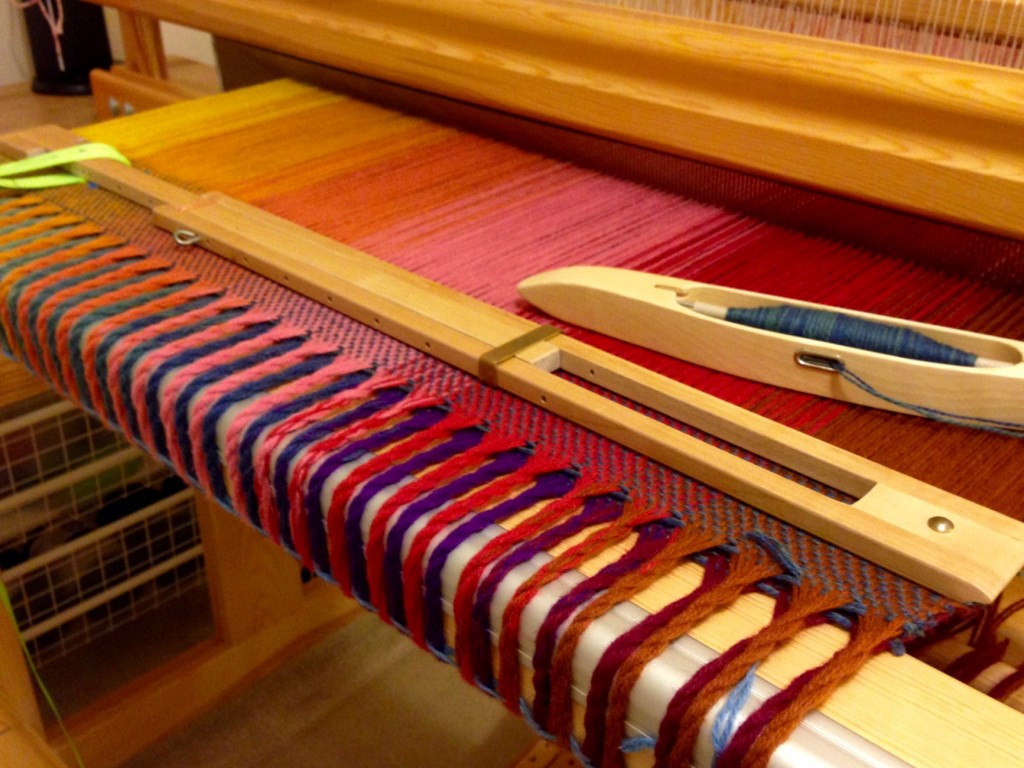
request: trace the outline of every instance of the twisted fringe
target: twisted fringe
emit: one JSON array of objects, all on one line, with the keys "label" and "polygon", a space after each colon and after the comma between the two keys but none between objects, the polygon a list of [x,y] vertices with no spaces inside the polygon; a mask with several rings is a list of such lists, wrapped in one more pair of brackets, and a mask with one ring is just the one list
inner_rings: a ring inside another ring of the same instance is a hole
[{"label": "twisted fringe", "polygon": [[[545,614],[534,642],[532,716],[539,731],[578,749],[586,763],[620,767],[631,692],[647,664],[711,613],[730,605],[744,592],[770,581],[780,595],[772,623],[707,665],[675,693],[661,725],[654,755],[657,765],[688,765],[701,724],[716,701],[746,679],[766,656],[849,600],[779,579],[787,569],[767,541],[733,543],[628,500],[615,485],[596,481],[512,437],[493,435],[478,419],[455,412],[439,398],[417,394],[408,382],[320,342],[160,259],[153,258],[36,199],[0,201],[0,344],[60,391],[158,457],[297,556],[306,565],[408,632],[417,644],[455,662],[464,678],[495,693],[510,709],[524,708],[519,656],[524,613],[546,587],[615,546],[624,554],[566,591]],[[869,612],[855,620],[849,643],[822,666],[804,673],[742,723],[717,758],[721,768],[760,767],[806,713],[903,631],[895,621]],[[603,653],[591,677],[580,745],[573,734],[572,669],[584,631],[597,620],[700,554],[705,565],[702,584],[617,637]],[[453,586],[454,646],[446,646],[442,571],[456,549],[483,532],[492,537],[472,553]],[[497,674],[490,637],[493,601],[511,573],[535,562],[504,608],[497,643]],[[1023,669],[999,685],[1004,696],[1024,685]],[[515,523],[495,534],[492,527],[519,515]]]}]

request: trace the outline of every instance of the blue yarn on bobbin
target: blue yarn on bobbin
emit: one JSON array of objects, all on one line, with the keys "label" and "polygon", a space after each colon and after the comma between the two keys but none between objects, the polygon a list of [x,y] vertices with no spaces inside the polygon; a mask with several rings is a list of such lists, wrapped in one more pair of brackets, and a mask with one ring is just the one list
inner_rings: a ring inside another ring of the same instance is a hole
[{"label": "blue yarn on bobbin", "polygon": [[812,309],[787,305],[754,308],[732,307],[727,310],[725,320],[769,331],[927,362],[973,367],[977,359],[976,355],[940,342],[912,329],[881,323],[827,310]]}]

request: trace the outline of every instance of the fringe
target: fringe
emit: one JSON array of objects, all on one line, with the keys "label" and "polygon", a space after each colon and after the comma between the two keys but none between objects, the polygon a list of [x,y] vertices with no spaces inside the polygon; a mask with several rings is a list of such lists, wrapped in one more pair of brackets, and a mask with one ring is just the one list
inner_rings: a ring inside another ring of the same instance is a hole
[{"label": "fringe", "polygon": [[[778,543],[753,538],[736,543],[629,500],[615,484],[599,481],[515,437],[492,434],[483,423],[368,362],[347,355],[179,268],[124,244],[38,200],[26,198],[0,202],[0,344],[73,400],[162,460],[387,621],[405,630],[417,644],[456,664],[462,676],[530,717],[540,732],[578,750],[586,763],[611,767],[624,765],[623,746],[631,693],[647,664],[701,621],[750,590],[768,584],[779,595],[772,623],[709,663],[675,693],[661,725],[655,748],[656,766],[689,764],[700,727],[716,701],[749,681],[757,665],[789,640],[849,604],[848,596],[796,584]],[[761,767],[806,713],[903,631],[898,622],[871,611],[855,619],[848,645],[821,666],[800,676],[741,723],[717,757],[720,768]],[[696,558],[704,565],[703,581],[693,592],[671,602],[613,640],[592,672],[583,720],[583,741],[577,744],[573,716],[573,665],[584,631],[604,615]],[[614,547],[623,553],[561,594],[543,616],[533,644],[532,702],[525,701],[520,656],[525,612],[548,587]],[[529,567],[501,612],[495,664],[491,624],[499,594],[513,573]],[[482,533],[492,538],[479,544],[454,579],[443,571],[455,552]],[[447,646],[444,578],[453,594],[454,646]],[[1023,669],[998,686],[1005,696],[1024,685]]]}]

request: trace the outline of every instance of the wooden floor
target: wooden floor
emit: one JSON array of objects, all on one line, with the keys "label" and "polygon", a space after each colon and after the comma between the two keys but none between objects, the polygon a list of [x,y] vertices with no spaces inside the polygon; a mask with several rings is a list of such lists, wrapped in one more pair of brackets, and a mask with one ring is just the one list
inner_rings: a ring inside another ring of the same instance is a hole
[{"label": "wooden floor", "polygon": [[[53,124],[68,128],[86,125],[96,122],[96,115],[91,96],[54,96],[33,94],[29,83],[20,83],[0,87],[0,133],[46,124]],[[171,79],[177,83],[210,93],[220,90],[219,76],[215,68],[187,60],[171,57],[168,62]]]}]

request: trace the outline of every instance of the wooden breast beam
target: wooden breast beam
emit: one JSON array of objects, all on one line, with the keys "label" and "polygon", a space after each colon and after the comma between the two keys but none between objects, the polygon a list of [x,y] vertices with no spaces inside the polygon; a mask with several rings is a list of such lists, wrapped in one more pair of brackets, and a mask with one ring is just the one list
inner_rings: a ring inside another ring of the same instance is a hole
[{"label": "wooden breast beam", "polygon": [[1024,236],[1024,96],[1024,75],[1018,71],[561,0],[347,0],[270,0],[256,4],[243,0],[98,0],[119,9],[144,13],[300,58],[639,145],[714,162],[1002,234]]},{"label": "wooden breast beam", "polygon": [[[171,230],[184,229],[201,236],[203,246],[467,372],[487,375],[489,382],[927,587],[960,601],[993,602],[1024,564],[1024,525],[989,509],[850,454],[565,336],[538,341],[537,325],[220,194],[196,196],[116,162],[90,161],[79,169],[94,182],[154,209],[157,224]],[[849,506],[553,375],[558,369],[579,376],[856,497]],[[81,140],[57,129],[7,139],[8,150],[25,154],[27,145],[56,149]],[[486,363],[493,350],[510,345],[510,352],[494,363]],[[952,528],[929,525],[938,518],[950,521]]]}]

